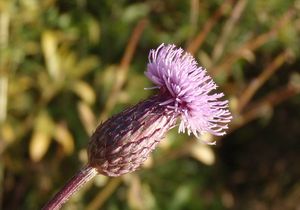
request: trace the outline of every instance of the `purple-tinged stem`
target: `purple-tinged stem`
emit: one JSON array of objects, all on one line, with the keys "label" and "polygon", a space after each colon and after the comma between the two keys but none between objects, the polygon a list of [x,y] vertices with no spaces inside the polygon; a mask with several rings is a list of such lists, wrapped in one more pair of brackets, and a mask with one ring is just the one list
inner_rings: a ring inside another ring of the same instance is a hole
[{"label": "purple-tinged stem", "polygon": [[86,183],[94,177],[98,173],[95,168],[92,167],[88,165],[84,167],[77,173],[77,174],[70,179],[67,183],[51,200],[46,203],[42,210],[56,210],[60,209],[63,204],[76,192]]}]

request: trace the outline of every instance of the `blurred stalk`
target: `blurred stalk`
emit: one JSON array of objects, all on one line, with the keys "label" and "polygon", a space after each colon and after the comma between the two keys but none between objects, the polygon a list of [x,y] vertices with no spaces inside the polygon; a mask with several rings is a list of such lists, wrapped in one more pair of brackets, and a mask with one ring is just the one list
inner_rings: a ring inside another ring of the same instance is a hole
[{"label": "blurred stalk", "polygon": [[[9,33],[9,29],[10,17],[8,12],[2,11],[1,10],[0,17],[0,44],[1,54],[4,52],[2,51],[6,49],[8,45]],[[1,55],[1,64],[3,60],[2,56]]]},{"label": "blurred stalk", "polygon": [[86,210],[89,210],[100,209],[104,203],[113,193],[122,182],[122,178],[118,177],[117,178],[113,178],[108,182],[104,188],[90,203],[87,207]]},{"label": "blurred stalk", "polygon": [[222,55],[228,39],[234,27],[240,18],[242,13],[244,10],[248,0],[239,0],[235,5],[230,16],[226,22],[222,30],[220,37],[215,45],[215,46],[212,53],[212,57],[213,63],[214,63],[219,60],[219,59]]},{"label": "blurred stalk", "polygon": [[9,37],[9,28],[10,18],[9,13],[5,11],[1,11],[0,14],[0,123],[5,121],[6,120],[7,112],[7,100],[8,78],[8,74],[6,64],[6,59],[4,55],[6,50],[7,50]]},{"label": "blurred stalk", "polygon": [[136,49],[137,45],[146,26],[148,22],[146,19],[141,19],[137,24],[134,29],[126,47],[123,57],[116,73],[116,78],[108,99],[106,103],[103,111],[100,117],[100,121],[104,121],[107,117],[110,112],[114,107],[119,97],[118,96],[121,90],[127,79],[128,72],[129,66],[130,64]]},{"label": "blurred stalk", "polygon": [[0,209],[4,208],[3,207],[3,197],[4,181],[4,164],[3,166],[2,162],[0,162],[0,187],[1,185],[0,190]]},{"label": "blurred stalk", "polygon": [[227,7],[232,4],[232,0],[225,0],[220,6],[213,14],[208,20],[202,28],[200,33],[188,44],[187,51],[191,53],[191,54],[195,54],[201,46],[208,34],[212,29],[221,17],[225,12]]},{"label": "blurred stalk", "polygon": [[212,68],[210,72],[212,76],[218,75],[220,72],[225,73],[231,70],[232,65],[239,59],[243,57],[244,55],[250,51],[251,53],[263,45],[271,40],[276,36],[278,31],[295,16],[296,12],[293,8],[291,8],[283,15],[271,29],[271,30],[256,37],[251,39],[245,43],[237,49],[232,53],[222,59],[222,62],[218,65]]},{"label": "blurred stalk", "polygon": [[248,104],[251,99],[255,94],[260,87],[284,64],[288,57],[290,57],[291,53],[289,51],[285,51],[280,54],[264,69],[260,75],[251,82],[243,92],[240,97],[239,102],[237,109],[237,113],[238,112],[242,111],[244,107]]},{"label": "blurred stalk", "polygon": [[54,31],[46,30],[46,31],[42,33],[42,38],[41,43],[43,52],[45,59],[46,64],[48,72],[52,79],[56,82],[63,79],[60,71],[60,62],[59,57],[57,52],[57,48],[58,44],[57,36]]},{"label": "blurred stalk", "polygon": [[197,29],[199,13],[199,9],[200,5],[199,0],[190,0],[190,37],[189,35],[188,43],[190,43],[195,34]]},{"label": "blurred stalk", "polygon": [[0,123],[4,122],[6,120],[7,112],[7,95],[8,83],[8,79],[6,75],[1,75],[0,78]]},{"label": "blurred stalk", "polygon": [[266,96],[262,99],[255,103],[244,113],[234,122],[229,131],[230,132],[231,132],[238,129],[248,123],[257,118],[265,115],[268,111],[269,110],[281,103],[300,93],[300,89],[299,86],[289,84],[284,87],[282,87],[273,91]]}]

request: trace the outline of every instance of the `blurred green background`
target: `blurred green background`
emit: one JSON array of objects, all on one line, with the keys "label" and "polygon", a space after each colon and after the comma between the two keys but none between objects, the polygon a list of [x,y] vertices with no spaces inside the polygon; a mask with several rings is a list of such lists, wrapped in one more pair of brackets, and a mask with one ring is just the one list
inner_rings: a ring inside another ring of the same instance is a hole
[{"label": "blurred green background", "polygon": [[[176,129],[169,133],[149,160],[136,172],[114,180],[100,175],[81,190],[65,205],[63,209],[101,209],[116,210],[120,209],[145,210],[258,209],[287,210],[300,208],[300,142],[300,0],[294,0],[147,0],[94,1],[90,0],[0,0],[0,209],[39,209],[74,174],[87,162],[86,148],[89,137],[98,123],[155,93],[142,89],[152,85],[144,75],[149,50],[163,43],[173,43],[191,52],[213,77],[230,102],[230,108],[234,116],[228,135],[217,141],[217,146],[207,146],[186,135],[178,135]],[[202,137],[211,141],[211,135]]]}]

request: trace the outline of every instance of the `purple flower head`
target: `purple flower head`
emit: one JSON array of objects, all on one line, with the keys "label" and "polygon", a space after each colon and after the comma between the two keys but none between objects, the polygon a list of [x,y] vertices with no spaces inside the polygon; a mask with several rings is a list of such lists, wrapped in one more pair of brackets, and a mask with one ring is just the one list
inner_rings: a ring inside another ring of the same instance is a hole
[{"label": "purple flower head", "polygon": [[223,97],[223,93],[211,93],[217,86],[206,73],[205,69],[197,66],[197,62],[190,54],[186,53],[181,49],[177,49],[174,45],[161,45],[155,50],[150,51],[148,68],[145,74],[158,86],[155,87],[160,89],[159,93],[117,114],[98,126],[91,138],[88,149],[89,166],[96,168],[98,173],[110,176],[118,176],[136,170],[149,156],[166,134],[170,130],[177,124],[178,119],[180,119],[179,132],[186,132],[190,135],[192,133],[198,138],[204,131],[216,135],[224,135],[227,128],[227,123],[230,122],[231,115],[228,109],[228,101],[221,101],[220,98]]},{"label": "purple flower head", "polygon": [[211,77],[206,74],[206,70],[198,65],[192,55],[179,48],[174,45],[166,45],[162,44],[155,50],[151,50],[149,56],[149,62],[145,74],[151,81],[157,85],[156,87],[160,89],[161,94],[165,94],[166,98],[164,102],[160,103],[161,106],[165,106],[169,111],[175,115],[180,117],[179,132],[185,132],[186,129],[189,136],[192,133],[198,138],[202,133],[207,132],[219,136],[226,134],[224,130],[228,128],[227,123],[229,123],[232,117],[228,109],[228,100],[223,101],[219,100],[225,95],[222,93],[210,93],[218,87],[214,82]]},{"label": "purple flower head", "polygon": [[159,93],[133,106],[126,109],[122,112],[113,116],[109,119],[98,126],[90,139],[87,151],[88,153],[88,162],[87,166],[71,179],[65,187],[59,192],[55,196],[52,200],[45,205],[43,209],[57,209],[77,190],[98,173],[104,175],[113,177],[118,176],[135,171],[149,156],[170,129],[176,126],[178,119],[180,119],[179,132],[184,132],[187,130],[188,136],[192,133],[198,138],[204,132],[220,136],[225,134],[225,130],[232,117],[228,109],[228,101],[223,101],[219,100],[225,95],[222,93],[211,93],[218,87],[206,73],[206,70],[199,66],[192,56],[174,45],[166,45],[162,44],[155,50],[151,50],[149,56],[149,62],[145,73],[148,78],[156,84],[156,88],[160,89]]}]

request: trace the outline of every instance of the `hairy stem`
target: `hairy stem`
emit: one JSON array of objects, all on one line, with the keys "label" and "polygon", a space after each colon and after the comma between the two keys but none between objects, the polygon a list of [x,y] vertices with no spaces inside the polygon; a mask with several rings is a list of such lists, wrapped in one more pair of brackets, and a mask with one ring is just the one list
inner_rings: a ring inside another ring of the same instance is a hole
[{"label": "hairy stem", "polygon": [[42,209],[45,210],[55,210],[60,209],[63,204],[76,192],[86,183],[94,177],[97,173],[96,169],[90,166],[85,166],[74,176],[70,179],[64,187],[49,201],[45,205]]}]

